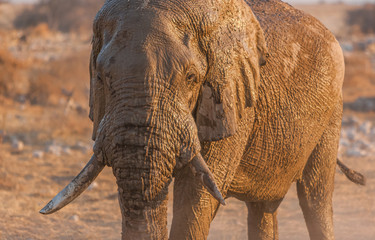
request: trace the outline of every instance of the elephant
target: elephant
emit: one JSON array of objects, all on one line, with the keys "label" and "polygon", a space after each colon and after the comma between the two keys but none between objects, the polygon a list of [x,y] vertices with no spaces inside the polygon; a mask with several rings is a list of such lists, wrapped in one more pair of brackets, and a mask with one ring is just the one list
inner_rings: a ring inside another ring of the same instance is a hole
[{"label": "elephant", "polygon": [[[277,226],[277,209],[292,184],[296,181],[299,200],[311,239],[334,239],[332,216],[332,198],[336,162],[353,181],[363,183],[363,176],[347,168],[337,157],[343,108],[342,87],[344,76],[343,53],[335,37],[316,19],[279,0],[107,0],[94,20],[92,47],[90,62],[90,117],[93,122],[93,156],[81,173],[63,190],[40,211],[45,215],[59,210],[83,192],[105,166],[110,166],[117,181],[119,201],[122,215],[122,239],[207,239],[210,225],[221,204],[225,206],[225,198],[233,197],[245,202],[248,209],[248,239],[278,239]],[[167,226],[168,187],[174,177],[173,219],[169,236]]]}]

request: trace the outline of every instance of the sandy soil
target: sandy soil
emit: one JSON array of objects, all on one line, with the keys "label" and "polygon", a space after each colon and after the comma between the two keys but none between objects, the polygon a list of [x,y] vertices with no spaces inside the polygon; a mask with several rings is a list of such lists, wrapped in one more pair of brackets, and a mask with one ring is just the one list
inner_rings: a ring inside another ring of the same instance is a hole
[{"label": "sandy soil", "polygon": [[[119,239],[121,230],[121,217],[117,199],[117,188],[110,168],[106,168],[86,192],[64,209],[52,215],[44,216],[37,212],[78,173],[90,158],[92,145],[91,136],[91,123],[88,118],[88,71],[86,62],[78,64],[88,57],[88,45],[87,38],[79,38],[52,32],[44,28],[35,30],[47,32],[43,38],[35,37],[30,32],[27,42],[21,44],[19,37],[26,32],[12,31],[4,36],[0,34],[0,39],[7,43],[8,48],[15,57],[23,61],[22,68],[27,79],[32,76],[55,81],[49,88],[50,93],[44,102],[34,105],[29,102],[0,95],[0,239]],[[337,171],[335,183],[334,204],[334,221],[336,238],[342,240],[372,240],[375,236],[375,130],[375,112],[361,112],[346,110],[344,116],[343,134],[340,147],[340,156],[347,165],[364,174],[367,178],[367,185],[363,187],[351,183],[341,172]],[[209,240],[218,240],[247,239],[247,213],[245,205],[236,199],[227,199],[227,206],[221,208],[211,226]],[[299,205],[294,184],[279,209],[279,225],[280,239],[297,240],[308,239],[308,234]],[[367,97],[375,96],[375,79],[370,64],[359,63],[348,66],[351,70],[344,92],[350,102],[364,94]],[[334,7],[337,11],[329,17],[332,7],[326,5],[302,7],[304,10],[320,16],[322,21],[333,27],[335,22],[340,22],[337,29],[329,27],[334,31],[340,31],[342,20],[347,7]],[[71,100],[60,89],[71,90],[77,86]],[[68,58],[69,52],[78,52],[83,55],[78,58]],[[170,195],[169,212],[169,223],[171,223],[172,201]],[[353,63],[357,63],[356,58],[351,58]],[[366,75],[362,74],[366,65]]]}]

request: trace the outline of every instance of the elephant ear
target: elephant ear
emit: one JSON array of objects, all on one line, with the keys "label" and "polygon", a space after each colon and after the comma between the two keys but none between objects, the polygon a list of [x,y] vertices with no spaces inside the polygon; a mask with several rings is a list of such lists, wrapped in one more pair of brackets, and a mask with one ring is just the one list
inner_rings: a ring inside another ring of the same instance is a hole
[{"label": "elephant ear", "polygon": [[96,135],[100,121],[101,121],[105,113],[105,107],[106,103],[104,85],[102,80],[98,76],[96,68],[96,60],[100,50],[100,43],[94,37],[93,42],[93,47],[91,52],[90,61],[90,93],[89,104],[90,110],[89,117],[93,122],[93,129],[92,138],[95,142],[96,138]]},{"label": "elephant ear", "polygon": [[[237,132],[238,125],[244,113],[244,108],[255,106],[260,80],[260,66],[264,65],[266,57],[268,56],[266,44],[263,32],[256,18],[248,5],[244,4],[246,6],[239,6],[239,10],[231,10],[232,14],[221,14],[213,31],[207,34],[206,39],[209,39],[207,45],[208,72],[198,100],[196,112],[196,121],[199,137],[201,141],[213,141],[222,139],[233,135]],[[243,7],[249,10],[243,12]],[[233,12],[239,13],[235,17]]]}]

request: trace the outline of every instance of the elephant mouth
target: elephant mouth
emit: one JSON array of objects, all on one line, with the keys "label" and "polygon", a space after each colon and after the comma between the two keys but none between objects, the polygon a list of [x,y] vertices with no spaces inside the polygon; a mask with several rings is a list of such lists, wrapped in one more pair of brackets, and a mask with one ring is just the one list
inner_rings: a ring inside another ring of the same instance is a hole
[{"label": "elephant mouth", "polygon": [[[75,199],[88,188],[91,183],[92,183],[105,167],[105,162],[101,159],[102,157],[94,153],[88,163],[76,177],[61,191],[42,209],[40,211],[41,214],[50,214],[55,212],[61,209],[67,205]],[[219,201],[222,205],[226,204],[224,199],[217,186],[214,179],[213,175],[209,169],[202,156],[199,151],[192,159],[185,160],[189,165],[191,169],[197,178],[199,178],[201,182],[212,196]],[[192,156],[192,154],[188,154],[186,155]]]},{"label": "elephant mouth", "polygon": [[[193,116],[185,109],[176,105],[172,110],[144,107],[139,111],[131,107],[133,102],[120,105],[105,114],[98,125],[94,148],[94,153],[89,162],[75,178],[40,211],[43,215],[55,212],[71,202],[83,192],[94,180],[100,173],[106,165],[112,167],[116,177],[116,171],[120,171],[128,177],[131,169],[141,173],[131,179],[121,177],[120,181],[125,181],[122,188],[134,187],[134,185],[126,182],[134,182],[138,185],[134,191],[153,202],[153,197],[147,196],[147,187],[162,189],[161,185],[165,185],[172,176],[174,169],[178,169],[189,165],[195,175],[205,187],[221,204],[225,205],[225,201],[216,184],[213,175],[206,164],[200,152],[201,145],[198,136],[198,131]],[[143,186],[145,181],[151,182],[148,187]]]}]

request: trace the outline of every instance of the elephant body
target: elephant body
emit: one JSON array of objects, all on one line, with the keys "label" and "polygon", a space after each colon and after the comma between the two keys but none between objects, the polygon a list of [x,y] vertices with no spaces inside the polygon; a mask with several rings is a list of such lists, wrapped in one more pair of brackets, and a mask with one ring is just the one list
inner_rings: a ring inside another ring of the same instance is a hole
[{"label": "elephant body", "polygon": [[[297,181],[300,201],[312,239],[333,239],[332,212],[332,193],[342,115],[342,86],[344,75],[344,65],[342,51],[334,36],[316,19],[278,0],[248,1],[263,30],[269,53],[266,65],[261,68],[261,80],[257,102],[254,109],[248,109],[248,116],[244,118],[236,135],[221,141],[203,143],[203,155],[221,187],[222,193],[228,197],[234,197],[247,203],[249,210],[249,239],[277,239],[276,209],[293,182]],[[194,239],[205,239],[208,233],[209,225],[216,213],[218,204],[214,202],[209,203],[200,192],[195,198],[189,197],[194,190],[186,191],[188,177],[183,175],[181,184],[177,176],[175,183],[176,189],[184,189],[188,194],[178,191],[175,195],[174,206],[189,206],[185,209],[174,211],[174,227],[181,225],[178,219],[188,219],[194,223],[177,231],[189,235]],[[198,212],[207,219],[193,221],[197,218],[194,212]],[[320,217],[312,216],[315,211]],[[193,204],[193,212],[188,211]]]},{"label": "elephant body", "polygon": [[47,214],[56,211],[76,197],[97,175],[105,165],[112,167],[118,184],[119,200],[123,218],[122,239],[168,239],[167,214],[168,187],[174,177],[173,220],[169,240],[191,239],[207,239],[210,224],[225,197],[234,197],[246,202],[249,215],[248,221],[249,239],[278,239],[276,213],[279,205],[293,182],[297,182],[298,196],[312,240],[334,239],[332,219],[332,196],[342,112],[342,86],[344,74],[344,63],[341,48],[332,34],[316,19],[278,0],[107,0],[95,19],[92,52],[90,62],[90,117],[94,123],[93,137],[95,141],[93,158],[76,179],[40,212]]},{"label": "elephant body", "polygon": [[[270,55],[265,66],[261,68],[261,83],[259,89],[259,96],[254,114],[255,118],[250,128],[245,150],[229,191],[236,197],[255,201],[262,200],[276,200],[284,197],[291,183],[301,179],[310,155],[328,133],[333,148],[337,152],[338,139],[340,132],[342,105],[342,86],[344,75],[344,64],[341,49],[337,41],[322,24],[313,18],[279,1],[250,1],[249,3],[258,18],[265,35]],[[336,163],[336,153],[332,154],[330,161]]]}]

